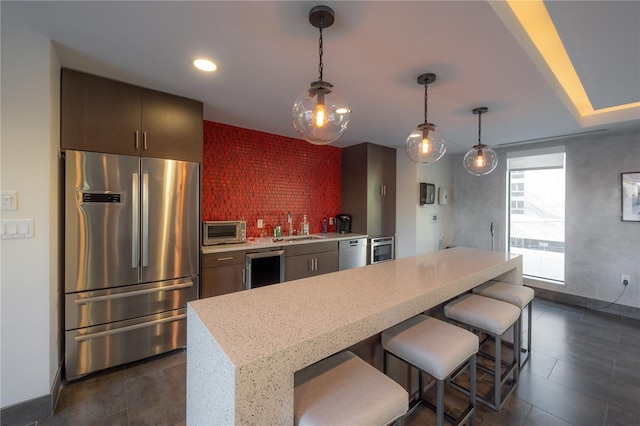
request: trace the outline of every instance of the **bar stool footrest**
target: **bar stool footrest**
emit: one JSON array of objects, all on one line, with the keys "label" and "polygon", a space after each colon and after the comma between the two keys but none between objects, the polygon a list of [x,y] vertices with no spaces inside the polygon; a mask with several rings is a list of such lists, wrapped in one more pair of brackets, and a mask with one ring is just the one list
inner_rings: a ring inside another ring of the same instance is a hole
[{"label": "bar stool footrest", "polygon": [[[517,383],[512,380],[508,380],[503,383],[503,386],[506,382],[507,386],[501,389],[501,402],[499,406],[493,400],[492,396],[494,392],[492,388],[484,395],[476,394],[476,400],[496,411],[498,411],[502,408],[509,397],[514,391],[516,387]],[[469,389],[459,384],[454,382],[453,376],[450,381],[446,381],[451,387],[457,390],[466,395],[469,395]]]}]

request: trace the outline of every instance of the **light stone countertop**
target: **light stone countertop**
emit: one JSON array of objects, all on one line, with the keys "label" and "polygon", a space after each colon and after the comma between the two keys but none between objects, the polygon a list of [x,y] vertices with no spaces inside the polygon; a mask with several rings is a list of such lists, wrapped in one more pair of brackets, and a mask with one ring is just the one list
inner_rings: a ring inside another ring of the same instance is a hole
[{"label": "light stone countertop", "polygon": [[331,232],[332,233],[321,234],[299,235],[291,237],[285,236],[280,240],[274,242],[272,237],[264,237],[252,239],[248,239],[246,243],[228,244],[223,244],[207,246],[201,246],[201,254],[208,254],[232,251],[251,250],[258,250],[264,248],[284,247],[301,244],[310,244],[322,242],[349,240],[369,237],[365,234],[358,234],[354,233],[342,234]]},{"label": "light stone countertop", "polygon": [[433,253],[352,269],[191,302],[188,306],[187,337],[187,424],[293,424],[293,374],[299,370],[471,289],[495,277],[514,284],[522,284],[522,256],[513,254],[458,247]]}]

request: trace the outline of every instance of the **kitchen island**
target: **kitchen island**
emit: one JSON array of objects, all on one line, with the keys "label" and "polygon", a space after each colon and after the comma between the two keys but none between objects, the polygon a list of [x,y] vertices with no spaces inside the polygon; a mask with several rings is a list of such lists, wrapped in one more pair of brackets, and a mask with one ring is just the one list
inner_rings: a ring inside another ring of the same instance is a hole
[{"label": "kitchen island", "polygon": [[520,255],[459,247],[437,252],[259,288],[191,302],[188,307],[187,340],[187,423],[191,425],[212,424],[280,425],[293,423],[294,372],[351,346],[390,327],[492,279],[522,285],[522,259]]}]

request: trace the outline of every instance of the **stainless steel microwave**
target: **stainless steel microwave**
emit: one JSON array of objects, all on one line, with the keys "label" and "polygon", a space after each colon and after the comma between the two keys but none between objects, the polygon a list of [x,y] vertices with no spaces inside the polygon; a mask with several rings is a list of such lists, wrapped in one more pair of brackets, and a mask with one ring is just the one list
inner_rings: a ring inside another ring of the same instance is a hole
[{"label": "stainless steel microwave", "polygon": [[246,241],[246,221],[205,221],[203,224],[203,245],[210,245],[232,243],[241,243]]}]

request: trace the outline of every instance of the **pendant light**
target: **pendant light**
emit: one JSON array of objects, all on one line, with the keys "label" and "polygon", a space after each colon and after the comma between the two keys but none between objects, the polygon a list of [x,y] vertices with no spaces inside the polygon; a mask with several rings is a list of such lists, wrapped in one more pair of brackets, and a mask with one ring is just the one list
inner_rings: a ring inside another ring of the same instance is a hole
[{"label": "pendant light", "polygon": [[319,77],[317,81],[310,83],[309,88],[302,93],[295,101],[293,108],[293,125],[300,136],[305,140],[313,144],[320,145],[328,144],[339,138],[345,131],[349,122],[350,110],[343,98],[336,92],[331,83],[323,80],[323,29],[331,26],[334,21],[334,12],[330,7],[320,5],[312,8],[309,13],[309,21],[314,27],[319,28]]},{"label": "pendant light", "polygon": [[497,166],[498,162],[497,153],[486,145],[481,143],[481,115],[489,110],[487,107],[480,107],[472,110],[473,114],[478,114],[478,145],[473,146],[471,150],[467,152],[463,160],[464,168],[471,174],[478,176],[486,175],[492,172]]},{"label": "pendant light", "polygon": [[428,122],[428,85],[436,80],[436,75],[431,73],[420,75],[417,79],[417,83],[424,86],[424,123],[419,124],[416,129],[411,132],[407,138],[405,145],[405,150],[408,156],[413,162],[421,164],[432,164],[439,160],[446,152],[446,148],[444,135],[436,128],[435,124]]}]

